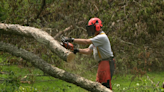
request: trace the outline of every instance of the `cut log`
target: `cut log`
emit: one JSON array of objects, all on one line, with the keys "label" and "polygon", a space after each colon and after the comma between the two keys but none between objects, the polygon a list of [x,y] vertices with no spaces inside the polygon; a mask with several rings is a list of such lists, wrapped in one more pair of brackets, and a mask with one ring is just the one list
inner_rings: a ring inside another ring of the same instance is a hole
[{"label": "cut log", "polygon": [[52,51],[62,59],[68,62],[71,62],[74,58],[75,57],[74,53],[73,53],[61,46],[59,42],[55,40],[53,40],[55,39],[46,32],[40,29],[32,27],[17,25],[19,24],[8,24],[0,23],[0,31],[1,31],[0,33],[4,32],[3,33],[17,34],[22,36],[31,37],[35,39],[39,42],[44,44],[45,45],[49,48],[52,50],[50,51]]},{"label": "cut log", "polygon": [[20,57],[21,57],[29,62],[31,62],[34,66],[38,68],[44,72],[56,78],[58,78],[67,82],[72,83],[85,89],[93,92],[112,92],[111,90],[107,88],[100,84],[101,83],[91,81],[84,78],[71,73],[67,72],[63,70],[53,66],[42,59],[38,56],[32,53],[20,48],[19,50],[17,47],[16,47],[10,44],[5,44],[7,43],[0,42],[0,51],[8,52],[15,56]]}]

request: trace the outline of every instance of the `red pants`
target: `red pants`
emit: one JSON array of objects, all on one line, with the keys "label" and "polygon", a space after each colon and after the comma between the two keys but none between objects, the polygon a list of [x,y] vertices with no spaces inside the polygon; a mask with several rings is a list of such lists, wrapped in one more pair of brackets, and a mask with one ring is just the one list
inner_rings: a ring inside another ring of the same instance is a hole
[{"label": "red pants", "polygon": [[[112,59],[111,61],[103,60],[105,61],[101,61],[98,66],[97,74],[96,81],[109,88],[112,90],[111,81],[114,70],[114,62]],[[110,61],[110,65],[109,63]]]}]

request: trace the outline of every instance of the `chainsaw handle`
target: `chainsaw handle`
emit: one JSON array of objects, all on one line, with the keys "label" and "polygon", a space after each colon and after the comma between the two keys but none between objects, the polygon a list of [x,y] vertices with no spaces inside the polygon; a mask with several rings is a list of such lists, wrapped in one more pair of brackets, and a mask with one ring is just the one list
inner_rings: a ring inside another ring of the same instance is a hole
[{"label": "chainsaw handle", "polygon": [[61,41],[64,42],[73,42],[74,40],[74,38],[70,37],[62,37]]}]

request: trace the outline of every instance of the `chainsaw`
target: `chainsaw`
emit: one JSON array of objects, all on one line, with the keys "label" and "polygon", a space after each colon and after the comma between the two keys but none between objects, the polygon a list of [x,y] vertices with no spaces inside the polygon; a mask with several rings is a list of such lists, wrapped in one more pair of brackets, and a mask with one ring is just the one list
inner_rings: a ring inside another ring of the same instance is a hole
[{"label": "chainsaw", "polygon": [[60,44],[65,48],[70,50],[73,51],[74,49],[74,45],[72,43],[68,42],[65,41],[65,37],[62,37],[61,42]]}]

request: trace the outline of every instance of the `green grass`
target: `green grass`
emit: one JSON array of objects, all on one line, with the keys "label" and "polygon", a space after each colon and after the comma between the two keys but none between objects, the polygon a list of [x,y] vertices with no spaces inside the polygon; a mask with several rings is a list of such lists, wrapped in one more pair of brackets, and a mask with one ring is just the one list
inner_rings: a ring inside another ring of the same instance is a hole
[{"label": "green grass", "polygon": [[[29,84],[27,83],[22,83],[18,82],[19,85],[18,86],[16,90],[15,88],[15,92],[23,92],[21,91],[30,92],[89,92],[73,84],[69,83],[66,82],[59,79],[54,78],[50,76],[43,76],[45,74],[40,70],[35,68],[21,67],[18,65],[12,65],[10,66],[0,66],[2,71],[9,73],[12,71],[13,72],[13,76],[12,77],[8,74],[0,74],[0,78],[3,79],[16,78],[20,79],[24,77],[28,74],[37,75],[41,75],[41,76],[27,77],[27,80],[30,80],[34,82]],[[162,84],[164,81],[164,72],[148,72],[147,75],[142,76],[144,77],[138,77],[134,78],[131,82],[132,77],[134,77],[134,75],[130,74],[124,75],[120,75],[118,74],[113,76],[112,83],[113,91],[118,92],[164,92],[162,88],[161,89]],[[96,72],[85,71],[83,75],[84,77],[93,81],[95,81],[96,76]],[[2,88],[7,90],[7,92],[13,91],[9,90],[14,86],[10,83],[9,82],[6,86],[4,81],[3,83],[0,84],[0,91],[2,91]],[[2,60],[4,59],[0,58],[0,62],[2,62]],[[76,71],[76,72],[80,74],[80,71]],[[157,85],[158,83],[159,81],[159,85]],[[148,75],[149,77],[149,78],[147,77]],[[13,84],[16,85],[16,84],[17,83]]]},{"label": "green grass", "polygon": [[[35,68],[29,69],[31,68],[21,68],[16,65],[12,65],[10,66],[3,66],[2,68],[2,72],[4,72],[8,73],[12,71],[15,74],[12,76],[15,76],[20,79],[27,75],[28,74],[37,75],[41,75],[39,76],[35,76],[31,78],[29,77],[27,77],[27,80],[34,80],[34,83],[29,83],[31,84],[25,83],[20,83],[20,85],[17,91],[16,89],[15,92],[19,92],[23,91],[28,92],[36,92],[34,91],[41,92],[86,92],[86,90],[79,87],[73,84],[69,83],[66,82],[59,79],[57,79],[47,75],[45,76],[43,76],[43,72],[40,70]],[[0,78],[3,79],[9,79],[9,75],[7,74],[0,74]],[[1,85],[0,83],[0,92],[1,92],[4,87],[5,82],[4,81]],[[7,89],[11,87],[11,85],[7,86],[5,86],[5,87],[7,91],[11,91],[12,90]]]},{"label": "green grass", "polygon": [[83,92],[86,90],[79,88],[81,87],[78,87],[74,85],[63,81],[58,79],[54,79],[54,80],[51,79],[50,81],[46,80],[44,81],[46,82],[41,81],[43,82],[37,81],[33,84],[33,87],[35,87],[41,91],[44,92],[53,92],[51,91],[56,92]]},{"label": "green grass", "polygon": [[[130,74],[122,76],[123,75],[115,75],[113,78],[112,82],[113,86],[113,90],[117,92],[123,92],[121,91],[130,92],[157,92],[163,90],[162,92],[164,92],[164,90],[162,88],[162,84],[164,81],[164,72],[148,72],[147,74],[142,77],[138,77],[138,76],[134,79],[132,81],[132,77],[134,77],[134,75]],[[159,86],[158,84],[159,82]]]}]

